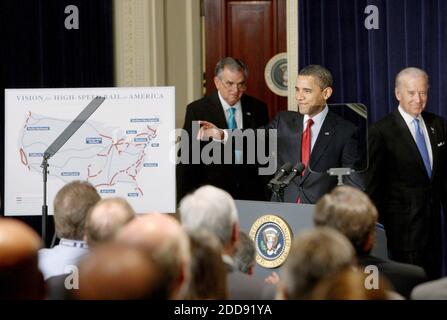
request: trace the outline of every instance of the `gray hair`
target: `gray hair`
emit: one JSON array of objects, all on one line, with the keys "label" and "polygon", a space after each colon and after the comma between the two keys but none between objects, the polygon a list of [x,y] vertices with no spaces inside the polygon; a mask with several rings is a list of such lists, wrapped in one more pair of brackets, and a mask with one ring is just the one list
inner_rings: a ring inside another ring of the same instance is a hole
[{"label": "gray hair", "polygon": [[107,199],[103,199],[98,202],[87,215],[85,226],[85,233],[88,245],[91,246],[113,239],[118,230],[130,221],[135,217],[135,212],[128,202],[122,198],[109,198]]},{"label": "gray hair", "polygon": [[336,230],[323,227],[319,227],[314,229],[305,231],[297,235],[294,240],[283,270],[282,281],[288,299],[308,299],[318,282],[328,275],[353,265],[354,263],[354,249],[348,240]]},{"label": "gray hair", "polygon": [[308,65],[299,71],[298,75],[305,76],[312,76],[317,82],[321,89],[325,89],[328,87],[332,87],[333,83],[333,79],[332,75],[330,71],[324,67],[320,65]]},{"label": "gray hair", "polygon": [[223,72],[224,68],[227,68],[232,71],[239,71],[244,73],[246,80],[248,77],[248,68],[244,62],[240,59],[235,58],[231,57],[226,57],[222,59],[216,64],[215,71],[215,76],[219,78],[220,78],[222,72]]},{"label": "gray hair", "polygon": [[331,193],[325,195],[317,202],[314,213],[314,222],[316,226],[325,226],[333,228],[345,235],[352,243],[357,253],[363,253],[365,244],[370,234],[374,233],[375,227],[378,217],[378,213],[376,208],[366,194],[359,190],[349,186],[336,187]]},{"label": "gray hair", "polygon": [[412,77],[413,78],[417,78],[421,77],[425,78],[426,82],[427,82],[427,86],[429,86],[429,79],[428,75],[424,70],[414,67],[409,67],[402,70],[396,75],[395,82],[395,88],[398,88],[402,83],[402,78],[406,76]]},{"label": "gray hair", "polygon": [[256,250],[254,241],[244,232],[241,231],[240,234],[239,242],[237,247],[235,256],[233,257],[236,266],[238,270],[244,273],[248,273],[249,267],[255,264],[255,260]]},{"label": "gray hair", "polygon": [[215,235],[221,241],[223,246],[230,244],[234,224],[238,222],[238,213],[233,199],[229,193],[213,186],[208,185],[198,189],[193,193],[184,197],[180,203],[179,211],[181,223],[188,232],[194,232],[200,229],[204,229]]},{"label": "gray hair", "polygon": [[55,228],[58,238],[65,238],[75,240],[82,240],[84,235],[85,220],[89,210],[101,199],[97,191],[89,182],[83,181],[74,181],[67,184],[59,190],[54,199],[54,214]]}]

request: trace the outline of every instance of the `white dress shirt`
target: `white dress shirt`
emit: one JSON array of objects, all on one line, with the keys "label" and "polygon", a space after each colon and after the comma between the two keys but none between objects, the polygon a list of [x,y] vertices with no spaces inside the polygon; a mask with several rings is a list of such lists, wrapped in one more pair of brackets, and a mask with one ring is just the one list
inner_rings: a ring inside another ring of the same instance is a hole
[{"label": "white dress shirt", "polygon": [[38,250],[38,263],[45,280],[53,276],[61,275],[71,271],[66,270],[67,265],[68,266],[76,265],[83,256],[89,252],[88,247],[84,241],[61,239],[59,244],[50,249],[46,248]]},{"label": "white dress shirt", "polygon": [[[311,118],[314,122],[313,126],[311,128],[311,153],[312,151],[320,131],[323,123],[329,111],[327,104],[324,109],[319,113],[313,117]],[[310,118],[306,113],[303,118],[303,133],[307,126],[307,122]]]},{"label": "white dress shirt", "polygon": [[[424,121],[423,117],[420,115],[416,118],[419,119],[420,126],[423,132],[424,138],[427,148],[429,156],[430,162],[430,166],[433,170],[433,154],[431,145],[430,140],[428,134],[427,128]],[[399,105],[398,109],[400,113],[408,127],[416,143],[416,131],[413,122],[415,118],[411,115],[405,112],[405,110]]]},{"label": "white dress shirt", "polygon": [[235,118],[238,130],[243,128],[242,109],[240,99],[235,105],[231,106],[224,100],[219,91],[218,92],[218,96],[223,108],[227,123],[228,125],[228,122],[230,114],[230,108],[234,108],[236,109],[235,114]]}]

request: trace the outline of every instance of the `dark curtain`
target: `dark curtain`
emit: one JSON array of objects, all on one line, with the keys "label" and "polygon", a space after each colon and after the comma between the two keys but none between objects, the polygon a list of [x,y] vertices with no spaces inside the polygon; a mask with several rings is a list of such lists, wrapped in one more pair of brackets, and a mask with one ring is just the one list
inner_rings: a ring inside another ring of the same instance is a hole
[{"label": "dark curtain", "polygon": [[[375,122],[397,107],[398,103],[394,96],[394,76],[403,68],[412,66],[423,69],[428,73],[430,80],[429,98],[426,109],[445,118],[447,114],[446,102],[447,92],[442,86],[447,83],[447,1],[442,0],[299,0],[299,62],[300,68],[309,64],[320,64],[326,66],[334,75],[334,93],[330,101],[331,103],[360,102],[368,106],[370,123]],[[369,5],[377,6],[379,14],[379,29],[367,30],[364,23],[367,16],[364,9]],[[447,268],[444,262],[444,275]]]},{"label": "dark curtain", "polygon": [[[401,69],[411,66],[422,68],[428,73],[430,80],[429,100],[426,109],[446,118],[447,109],[444,105],[447,98],[447,91],[442,89],[442,85],[447,82],[447,1],[441,0],[299,0],[299,62],[300,68],[309,64],[322,64],[332,72],[334,77],[334,94],[331,99],[330,103],[355,102],[362,102],[369,108],[370,122],[375,122],[396,108],[398,104],[394,96],[394,77]],[[363,12],[368,5],[376,5],[379,13],[379,29],[367,30],[364,23],[368,15]]]},{"label": "dark curtain", "polygon": [[[113,55],[112,0],[1,0],[0,5],[0,55],[1,67],[0,78],[1,85],[0,101],[2,108],[1,121],[4,129],[4,88],[47,88],[70,87],[108,87],[114,85]],[[64,11],[67,5],[75,5],[79,10],[79,29],[66,30],[64,22],[68,15]],[[4,137],[1,141],[1,172],[4,173]],[[1,195],[3,200],[4,183],[2,183]]]}]

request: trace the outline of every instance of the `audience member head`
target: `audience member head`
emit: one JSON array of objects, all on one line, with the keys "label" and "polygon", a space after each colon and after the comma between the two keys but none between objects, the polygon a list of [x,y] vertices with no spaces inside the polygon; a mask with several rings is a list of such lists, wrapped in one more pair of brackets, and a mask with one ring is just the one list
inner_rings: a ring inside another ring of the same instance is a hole
[{"label": "audience member head", "polygon": [[425,108],[428,99],[429,79],[427,73],[423,70],[414,67],[410,67],[402,70],[397,74],[395,82],[395,95],[400,105],[404,110],[405,112],[414,117],[418,117]]},{"label": "audience member head", "polygon": [[58,191],[54,200],[54,217],[56,233],[59,239],[64,238],[74,240],[82,240],[84,236],[84,230],[86,217],[89,210],[100,200],[100,196],[94,187],[90,183],[81,181],[74,181],[67,184]]},{"label": "audience member head", "polygon": [[221,242],[223,246],[223,252],[231,256],[234,255],[239,238],[239,230],[238,213],[233,199],[229,193],[213,186],[208,185],[200,188],[191,194],[184,197],[180,203],[180,220],[185,229],[190,233],[192,233],[200,229],[206,230],[217,237]]},{"label": "audience member head", "polygon": [[170,299],[183,299],[187,292],[190,279],[190,263],[191,257],[190,252],[189,239],[186,233],[177,220],[166,214],[152,213],[139,216],[135,218],[122,228],[118,233],[116,238],[118,242],[138,246],[146,250],[162,268],[166,280],[169,284]]},{"label": "audience member head", "polygon": [[37,233],[24,223],[14,219],[2,218],[0,221],[0,299],[41,299],[45,298],[45,288],[43,276],[39,270],[37,253],[42,245],[42,241]]},{"label": "audience member head", "polygon": [[251,275],[254,273],[254,269],[256,261],[256,250],[254,241],[250,238],[248,234],[240,230],[240,236],[239,241],[234,258],[235,265],[238,270],[244,273]]},{"label": "audience member head", "polygon": [[367,284],[368,280],[366,274],[355,268],[349,267],[328,276],[327,276],[318,283],[312,293],[311,299],[316,300],[387,300],[391,298],[389,294],[390,286],[383,277],[378,278],[379,284],[377,288],[372,287],[367,290]]},{"label": "audience member head", "polygon": [[227,57],[220,60],[217,64],[215,69],[215,73],[214,82],[217,89],[224,100],[231,106],[232,106],[238,102],[247,88],[248,68],[242,60],[230,57]]},{"label": "audience member head", "polygon": [[122,244],[112,243],[100,244],[92,250],[90,254],[83,258],[79,265],[79,288],[73,291],[75,298],[86,300],[114,300],[147,299],[156,300],[168,298],[168,292],[163,277],[163,271],[143,249]]},{"label": "audience member head", "polygon": [[226,279],[227,275],[227,270],[221,256],[222,249],[220,241],[216,237],[204,230],[199,230],[189,235],[191,247],[191,278],[189,292],[189,299],[211,299],[224,300],[228,298],[227,283]]},{"label": "audience member head", "polygon": [[369,253],[373,247],[374,241],[374,232],[376,223],[378,218],[378,214],[374,205],[367,195],[358,189],[348,186],[342,186],[334,188],[331,193],[327,194],[320,199],[315,207],[314,216],[314,222],[316,226],[325,226],[336,229],[347,237],[351,242],[358,254]]},{"label": "audience member head", "polygon": [[107,198],[99,201],[87,215],[85,226],[85,239],[90,248],[96,245],[113,239],[118,230],[130,221],[135,217],[135,213],[133,209],[127,201],[121,198]]},{"label": "audience member head", "polygon": [[299,299],[308,299],[317,283],[322,279],[330,274],[351,266],[355,264],[354,255],[354,249],[347,239],[337,231],[329,228],[318,227],[314,229],[302,232],[294,238],[290,252],[283,269],[283,273],[279,287],[279,297],[292,300]]}]

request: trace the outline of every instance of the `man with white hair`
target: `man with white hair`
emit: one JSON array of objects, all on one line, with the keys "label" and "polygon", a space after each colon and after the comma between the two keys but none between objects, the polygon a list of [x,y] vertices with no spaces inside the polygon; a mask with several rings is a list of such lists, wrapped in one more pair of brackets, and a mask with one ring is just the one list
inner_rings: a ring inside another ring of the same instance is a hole
[{"label": "man with white hair", "polygon": [[135,217],[135,212],[128,202],[122,198],[109,198],[100,200],[87,215],[85,225],[85,240],[90,248],[102,243],[112,240],[117,232],[125,225]]},{"label": "man with white hair", "polygon": [[369,166],[366,176],[366,190],[378,209],[380,222],[385,226],[390,256],[393,260],[423,266],[430,278],[441,277],[442,257],[442,229],[441,203],[446,210],[446,198],[447,128],[445,119],[424,110],[428,99],[429,80],[426,72],[417,68],[406,68],[398,73],[395,82],[395,95],[400,104],[393,112],[369,128]]},{"label": "man with white hair", "polygon": [[228,273],[227,281],[229,293],[229,299],[235,300],[242,299],[256,299],[258,300],[274,298],[274,289],[269,285],[265,285],[262,281],[236,270],[233,258],[236,252],[239,239],[239,222],[238,213],[233,199],[230,194],[225,191],[212,186],[204,186],[187,196],[181,201],[179,210],[181,223],[188,232],[193,233],[196,231],[204,229],[215,235],[221,241],[223,248],[222,253],[222,257],[227,267]]}]

